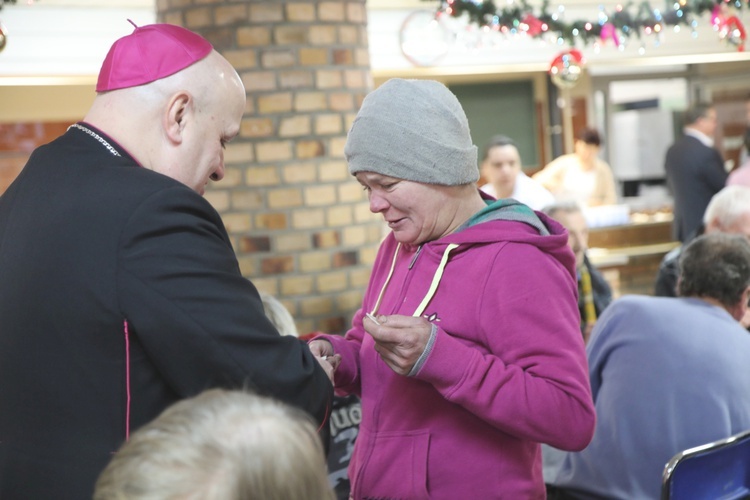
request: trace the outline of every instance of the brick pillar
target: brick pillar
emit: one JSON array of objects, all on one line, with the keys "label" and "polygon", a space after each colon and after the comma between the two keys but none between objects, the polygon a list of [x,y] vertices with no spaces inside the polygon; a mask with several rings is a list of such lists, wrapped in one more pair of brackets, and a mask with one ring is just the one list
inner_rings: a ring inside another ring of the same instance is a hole
[{"label": "brick pillar", "polygon": [[346,332],[353,313],[358,309],[384,227],[380,217],[370,214],[365,194],[357,182],[349,175],[343,153],[346,133],[365,94],[372,88],[367,41],[365,0],[252,2],[216,0],[157,0],[157,20],[187,27],[205,36],[239,71],[247,91],[247,104],[240,135],[226,148],[226,177],[207,192],[205,197],[219,210],[231,237],[243,274],[254,282],[258,288],[278,296],[295,317],[300,334],[317,330],[335,333]]}]

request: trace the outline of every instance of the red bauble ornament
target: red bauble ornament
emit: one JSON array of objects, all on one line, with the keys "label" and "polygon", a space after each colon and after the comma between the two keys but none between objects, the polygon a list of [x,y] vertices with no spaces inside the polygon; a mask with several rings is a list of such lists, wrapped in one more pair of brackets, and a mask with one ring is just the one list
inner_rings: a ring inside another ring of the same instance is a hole
[{"label": "red bauble ornament", "polygon": [[740,19],[730,11],[730,9],[725,0],[714,7],[711,17],[711,21],[714,28],[719,34],[719,38],[727,41],[733,45],[737,46],[737,51],[744,51],[744,47],[746,38],[746,32]]},{"label": "red bauble ornament", "polygon": [[733,45],[737,46],[737,50],[741,52],[744,51],[745,40],[747,36],[743,24],[737,16],[733,15],[726,19],[723,25],[720,29],[720,37],[726,40]]},{"label": "red bauble ornament", "polygon": [[548,72],[552,81],[558,88],[565,89],[574,87],[577,83],[583,71],[584,60],[581,52],[576,49],[571,49],[560,53],[552,60]]}]

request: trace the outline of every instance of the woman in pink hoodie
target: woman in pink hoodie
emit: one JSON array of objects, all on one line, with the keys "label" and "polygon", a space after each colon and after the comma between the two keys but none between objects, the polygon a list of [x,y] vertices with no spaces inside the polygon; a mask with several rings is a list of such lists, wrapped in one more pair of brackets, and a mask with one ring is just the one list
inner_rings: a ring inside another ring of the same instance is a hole
[{"label": "woman in pink hoodie", "polygon": [[381,245],[363,302],[346,336],[318,336],[309,343],[313,353],[335,368],[334,381],[338,394],[356,393],[362,397],[362,419],[349,470],[354,499],[544,499],[540,442],[565,450],[581,450],[591,441],[595,420],[583,343],[580,333],[574,256],[566,244],[568,235],[558,223],[516,201],[485,199],[477,189],[476,147],[472,144],[467,119],[456,97],[443,85],[434,81],[392,79],[367,96],[350,130],[345,148],[349,169],[368,193],[371,211],[382,214],[392,231]]}]

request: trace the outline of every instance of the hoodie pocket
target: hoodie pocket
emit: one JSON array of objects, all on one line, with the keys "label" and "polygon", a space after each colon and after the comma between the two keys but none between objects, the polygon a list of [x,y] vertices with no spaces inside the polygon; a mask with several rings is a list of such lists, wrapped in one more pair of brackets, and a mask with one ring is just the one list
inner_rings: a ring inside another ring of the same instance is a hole
[{"label": "hoodie pocket", "polygon": [[427,430],[419,431],[378,433],[371,436],[371,445],[365,465],[360,472],[356,487],[355,498],[359,499],[408,500],[429,498],[427,487],[427,467],[430,436]]}]

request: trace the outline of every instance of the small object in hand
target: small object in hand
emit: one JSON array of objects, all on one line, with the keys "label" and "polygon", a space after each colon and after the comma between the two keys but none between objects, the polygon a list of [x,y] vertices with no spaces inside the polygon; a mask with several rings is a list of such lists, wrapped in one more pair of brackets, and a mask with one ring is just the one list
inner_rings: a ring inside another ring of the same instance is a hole
[{"label": "small object in hand", "polygon": [[368,312],[367,314],[366,312],[366,316],[373,321],[376,325],[380,325],[380,323],[373,314]]}]

